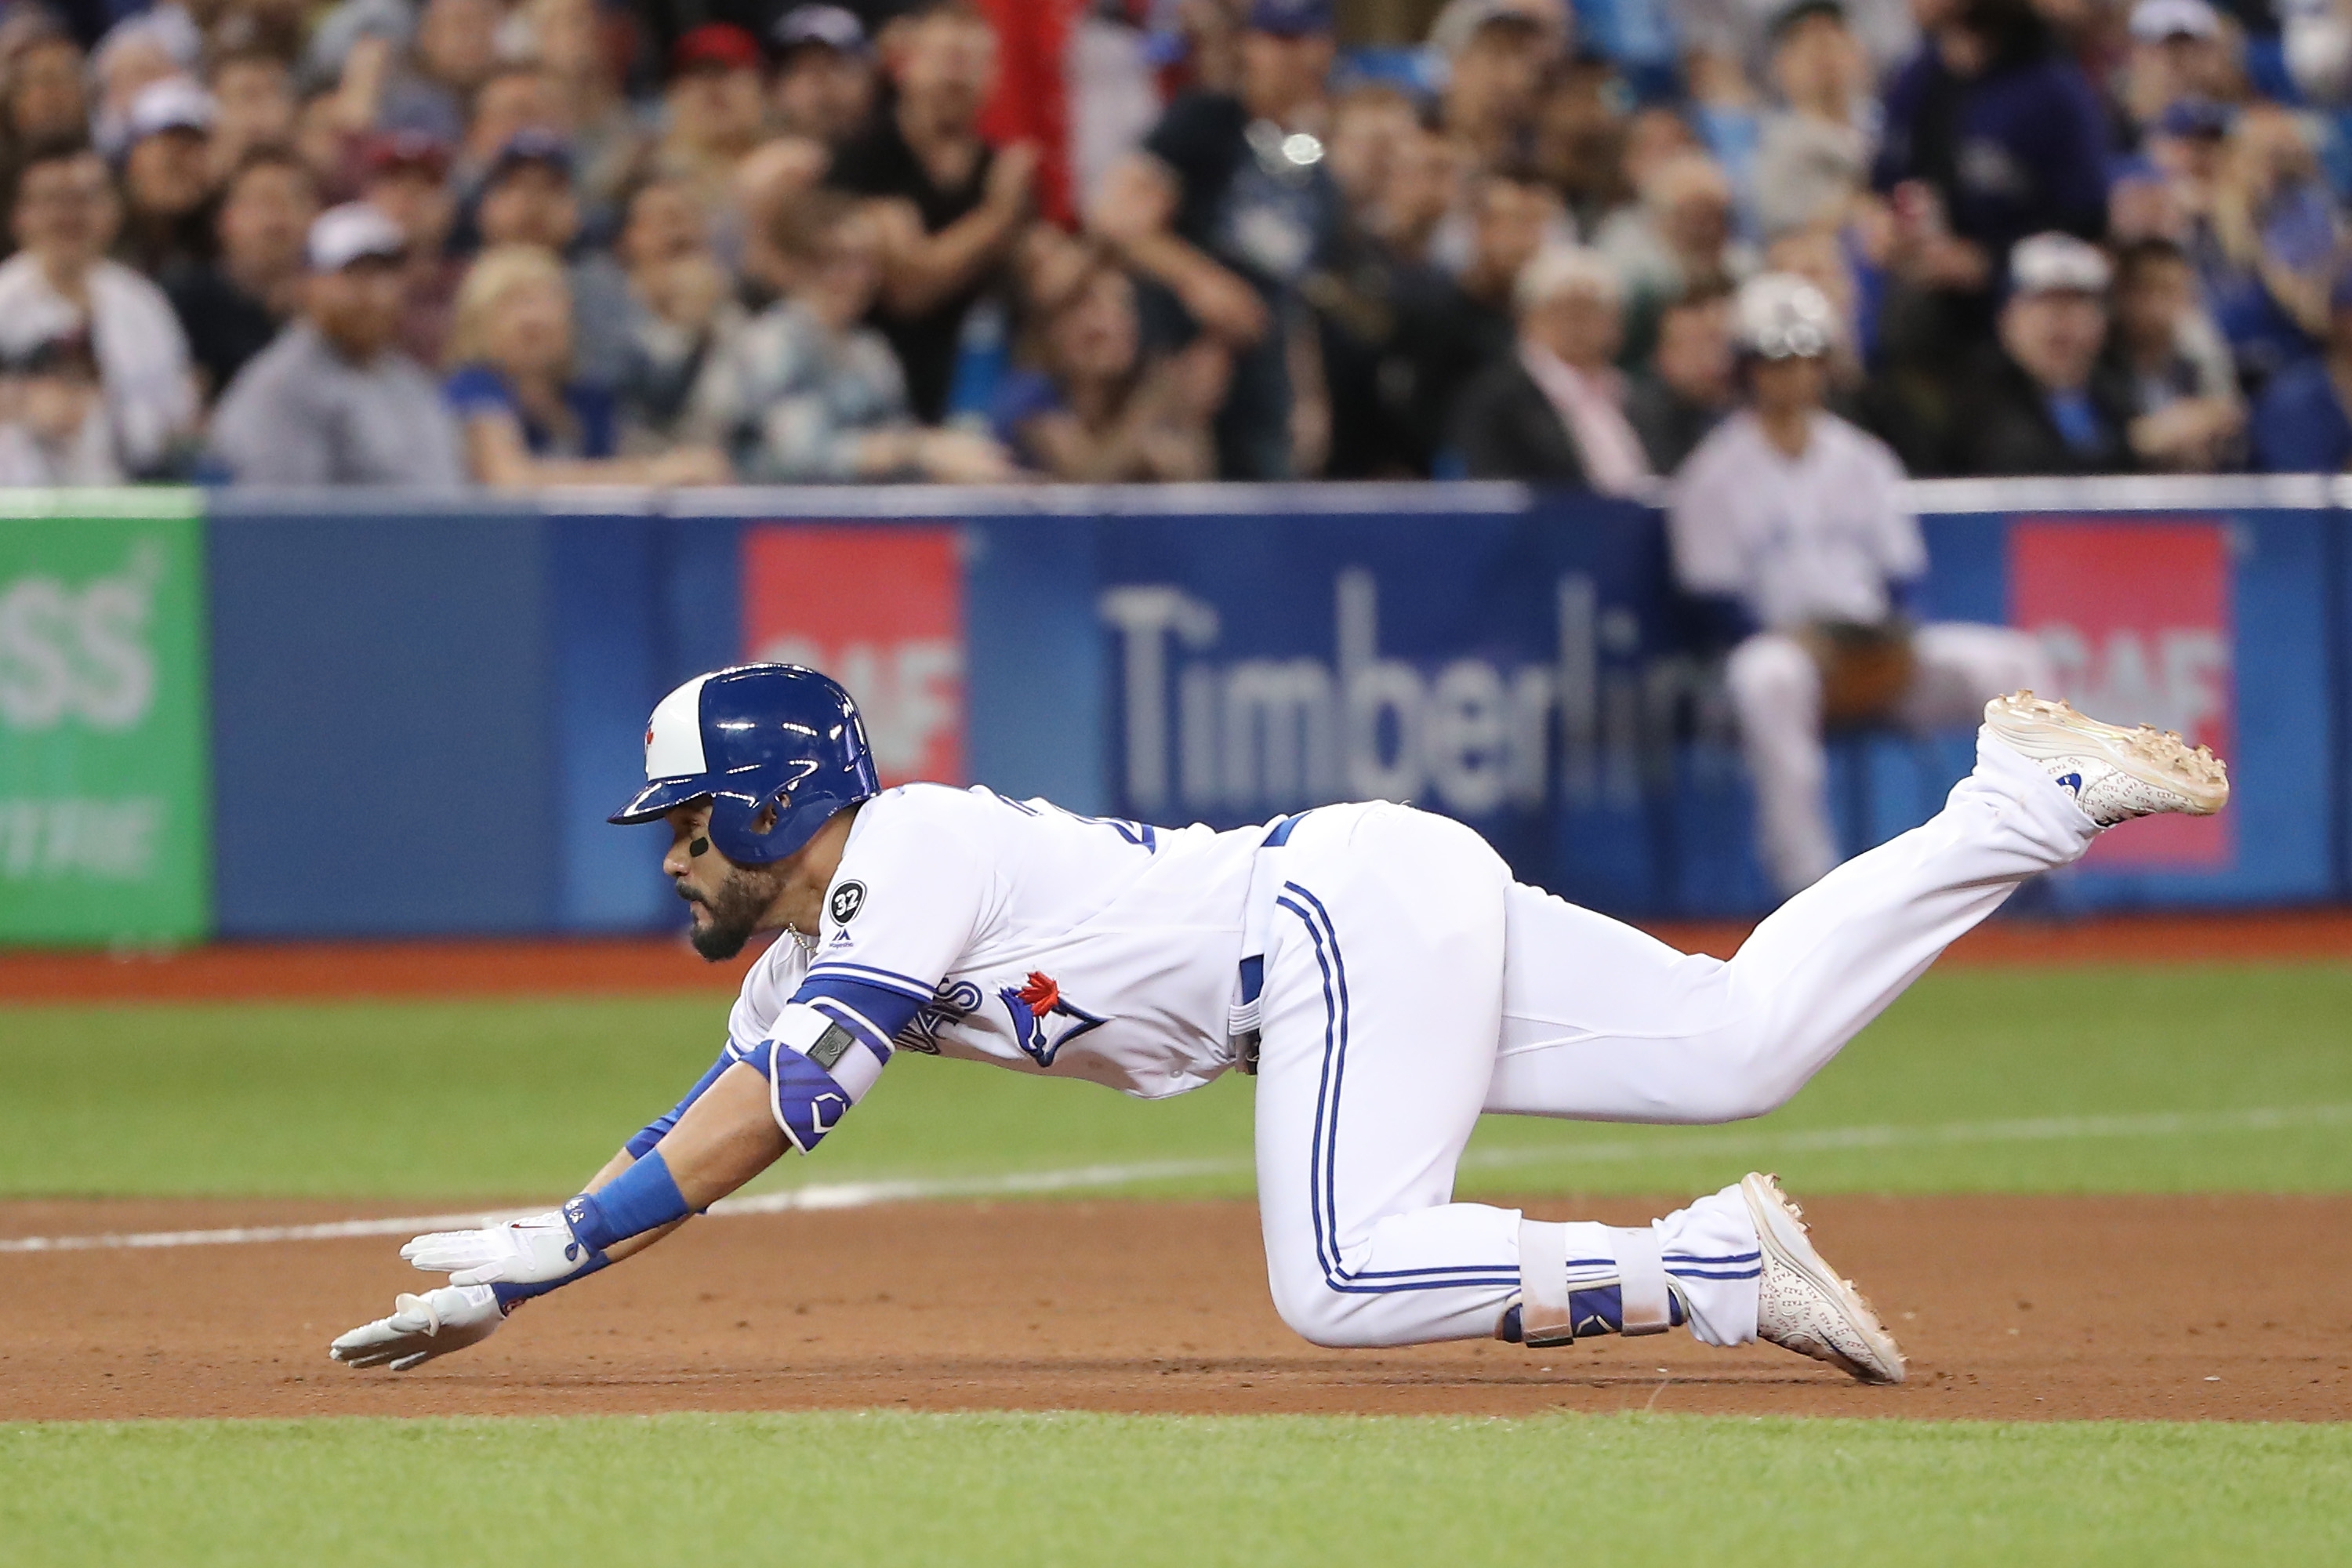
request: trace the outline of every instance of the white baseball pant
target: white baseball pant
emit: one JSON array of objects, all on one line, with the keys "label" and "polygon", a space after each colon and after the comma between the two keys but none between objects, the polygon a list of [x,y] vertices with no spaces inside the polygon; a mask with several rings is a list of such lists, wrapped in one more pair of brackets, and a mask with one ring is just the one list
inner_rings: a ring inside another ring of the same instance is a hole
[{"label": "white baseball pant", "polygon": [[[1822,679],[1818,664],[1793,637],[1769,630],[1751,636],[1732,651],[1725,674],[1756,796],[1758,848],[1766,869],[1783,896],[1812,884],[1839,861],[1826,796],[1827,762],[1822,734]],[[1917,673],[1895,718],[1915,731],[1973,721],[1990,698],[2023,688],[2054,695],[2048,664],[2039,644],[2025,632],[1993,626],[1948,623],[1924,626],[1914,636]]]},{"label": "white baseball pant", "polygon": [[[2038,767],[1980,731],[1976,767],[1931,821],[1840,867],[1767,919],[1730,961],[1681,953],[1635,930],[1510,879],[1505,865],[1473,830],[1448,819],[1387,804],[1318,808],[1289,837],[1267,950],[1255,1120],[1256,1166],[1272,1298],[1287,1324],[1321,1345],[1390,1345],[1491,1335],[1515,1292],[1556,1292],[1561,1258],[1576,1289],[1624,1281],[1629,1299],[1663,1270],[1696,1337],[1714,1344],[1740,1344],[1755,1337],[1757,1237],[1734,1188],[1640,1228],[1523,1224],[1519,1211],[1451,1201],[1456,1165],[1481,1111],[1638,1122],[1717,1122],[1760,1115],[1785,1102],[1958,938],[2032,875],[2079,858],[2098,829]],[[1544,1268],[1523,1279],[1522,1239]]]}]

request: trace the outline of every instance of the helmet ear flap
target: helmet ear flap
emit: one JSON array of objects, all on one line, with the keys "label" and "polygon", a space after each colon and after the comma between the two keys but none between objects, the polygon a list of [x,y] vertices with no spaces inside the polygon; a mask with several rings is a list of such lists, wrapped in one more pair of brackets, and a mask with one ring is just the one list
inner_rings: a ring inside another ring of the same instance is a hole
[{"label": "helmet ear flap", "polygon": [[740,794],[721,793],[713,795],[709,830],[711,839],[726,858],[739,865],[761,865],[782,858],[768,841],[782,817],[778,808],[782,790],[755,800]]}]

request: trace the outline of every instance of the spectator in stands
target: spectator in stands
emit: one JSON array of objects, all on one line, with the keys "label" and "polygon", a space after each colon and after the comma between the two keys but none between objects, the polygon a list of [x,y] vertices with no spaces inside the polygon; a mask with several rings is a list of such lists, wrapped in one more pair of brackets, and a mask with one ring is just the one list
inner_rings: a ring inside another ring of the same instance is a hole
[{"label": "spectator in stands", "polygon": [[421,365],[440,365],[463,265],[447,253],[457,215],[456,200],[446,183],[451,163],[446,145],[419,132],[394,132],[372,137],[362,146],[361,199],[398,224],[403,233],[403,300],[399,340],[404,352]]},{"label": "spectator in stands", "polygon": [[583,382],[572,375],[572,305],[564,267],[554,252],[533,244],[501,244],[486,250],[473,262],[459,290],[450,351],[456,368],[444,390],[461,424],[468,468],[478,482],[497,489],[528,489],[562,483],[692,484],[719,482],[730,477],[727,460],[713,447],[685,447],[645,458],[620,457],[617,409],[608,388]]},{"label": "spectator in stands", "polygon": [[1359,479],[1428,472],[1412,459],[1427,443],[1404,417],[1391,367],[1404,334],[1402,306],[1424,272],[1415,260],[1399,254],[1387,238],[1394,226],[1390,203],[1400,161],[1429,136],[1420,126],[1412,99],[1391,84],[1369,82],[1344,92],[1334,101],[1326,162],[1342,202],[1341,219],[1319,264],[1301,282],[1301,297],[1314,310],[1322,377],[1332,424],[1324,477]]},{"label": "spectator in stands", "polygon": [[990,482],[1012,477],[1014,469],[995,440],[960,430],[927,428],[913,420],[902,371],[886,339],[864,321],[881,289],[882,239],[870,207],[844,194],[818,190],[780,214],[768,254],[782,272],[772,281],[779,299],[747,326],[698,392],[699,417],[723,435],[744,478],[767,482],[925,479],[955,482]]},{"label": "spectator in stands", "polygon": [[2129,52],[2111,80],[2121,121],[2134,142],[2171,106],[2185,100],[2223,103],[2239,97],[2243,85],[2221,17],[2208,0],[2138,0],[2129,12]]},{"label": "spectator in stands", "polygon": [[1719,289],[1688,295],[1667,305],[1660,321],[1657,343],[1648,366],[1629,379],[1625,409],[1654,473],[1671,474],[1738,402],[1731,334],[1731,295]]},{"label": "spectator in stands", "polygon": [[[1739,84],[1769,81],[1778,29],[1794,7],[1786,0],[1685,0],[1672,8],[1695,96],[1704,99],[1738,90]],[[1869,79],[1884,79],[1914,55],[1920,42],[1920,18],[1944,10],[1943,5],[1908,0],[1854,0],[1842,7],[1848,28],[1862,51],[1864,70]]]},{"label": "spectator in stands", "polygon": [[1892,221],[1882,253],[1890,285],[1879,324],[1879,354],[1907,423],[1922,432],[1913,446],[1925,453],[1952,439],[1951,366],[1989,336],[2004,259],[2020,238],[2048,230],[2095,238],[2105,218],[2106,134],[2103,108],[2082,69],[2059,49],[2032,0],[1948,0],[1925,47],[1885,89],[1883,138],[1872,181],[1886,197]]},{"label": "spectator in stands", "polygon": [[564,259],[568,276],[566,294],[573,313],[570,341],[575,375],[609,394],[625,372],[630,311],[628,279],[618,263],[603,248],[580,246],[582,214],[573,185],[570,146],[555,132],[531,127],[510,137],[486,172],[477,221],[484,247],[538,246]]},{"label": "spectator in stands", "polygon": [[328,209],[312,223],[308,240],[304,315],[244,369],[219,402],[212,427],[213,455],[236,483],[246,485],[383,485],[430,491],[456,489],[466,483],[460,432],[432,376],[397,346],[406,280],[406,233],[391,216],[362,202]]},{"label": "spectator in stands", "polygon": [[1996,626],[1914,624],[1910,602],[1928,563],[1917,521],[1902,498],[1903,470],[1888,447],[1825,409],[1835,317],[1830,301],[1809,282],[1790,274],[1761,274],[1738,292],[1737,331],[1748,403],[1703,441],[1675,479],[1667,527],[1676,580],[1735,644],[1725,676],[1757,795],[1757,841],[1765,868],[1781,894],[1793,893],[1825,875],[1839,859],[1825,800],[1824,727],[1895,723],[1913,727],[1975,722],[1989,697],[2023,687],[2050,690],[2039,647],[2029,635]]},{"label": "spectator in stands", "polygon": [[96,89],[89,134],[102,155],[117,155],[124,144],[130,105],[142,89],[155,82],[189,72],[194,66],[202,43],[184,10],[150,10],[128,16],[110,29],[92,51],[89,70]]},{"label": "spectator in stands", "polygon": [[1735,241],[1732,187],[1721,166],[1705,154],[1692,151],[1660,161],[1640,186],[1640,203],[1615,215],[1594,237],[1594,247],[1617,269],[1626,295],[1625,344],[1635,359],[1646,354],[1654,341],[1656,319],[1665,303],[1688,292],[1726,288],[1754,268],[1754,258],[1747,247]]},{"label": "spectator in stands", "polygon": [[598,0],[529,0],[521,9],[553,113],[551,123],[570,139],[576,159],[578,187],[593,227],[616,215],[625,193],[640,174],[652,147],[642,119],[625,96],[605,35]]},{"label": "spectator in stands", "polygon": [[1532,135],[1532,162],[1541,176],[1564,200],[1575,233],[1595,234],[1608,215],[1629,201],[1633,194],[1625,165],[1630,90],[1605,60],[1588,59],[1571,61],[1556,75],[1538,104]]},{"label": "spectator in stands", "polygon": [[835,5],[812,4],[793,6],[778,20],[771,35],[778,56],[772,93],[778,126],[785,132],[838,149],[865,132],[873,115],[877,86],[872,47],[856,13]]},{"label": "spectator in stands", "polygon": [[642,184],[628,199],[616,252],[628,275],[627,351],[617,387],[625,445],[664,446],[677,437],[695,387],[708,366],[722,358],[747,319],[733,297],[732,281],[712,254],[705,215],[683,182],[657,178]]},{"label": "spectator in stands", "polygon": [[251,153],[230,178],[217,217],[218,258],[211,264],[188,268],[165,280],[166,292],[185,334],[207,398],[218,395],[249,360],[265,349],[299,308],[305,276],[304,244],[319,205],[309,168],[289,150],[265,146]]},{"label": "spectator in stands", "polygon": [[28,342],[1,358],[0,362],[0,488],[121,485],[125,479],[100,386],[97,363],[87,332],[78,327]]},{"label": "spectator in stands", "polygon": [[464,139],[474,96],[498,65],[497,32],[503,16],[499,0],[425,0],[415,24],[413,50],[400,60],[383,89],[378,123],[386,130],[420,132],[448,146],[457,146]]},{"label": "spectator in stands", "polygon": [[1932,29],[1928,44],[1886,89],[1885,136],[1873,180],[1882,192],[1913,185],[1927,195],[1897,202],[1911,227],[1904,237],[1916,254],[1906,258],[1916,282],[1933,288],[1976,292],[1991,287],[1998,261],[2021,238],[2048,230],[2096,237],[2105,217],[2106,137],[2097,97],[2080,68],[2062,53],[2029,0],[1961,0]]},{"label": "spectator in stands", "polygon": [[1213,476],[1215,458],[1208,426],[1223,393],[1228,363],[1223,347],[1206,337],[1154,362],[1144,355],[1134,284],[1118,267],[1095,259],[1055,298],[1040,302],[1034,333],[1035,366],[1017,368],[1001,384],[992,417],[999,438],[1029,466],[1056,479],[1094,483],[1204,479]]},{"label": "spectator in stands", "polygon": [[2340,473],[2352,460],[2352,272],[2340,276],[2331,291],[2328,331],[2325,354],[2300,363],[2277,374],[2265,386],[2255,405],[2251,429],[2255,468],[2269,472]]},{"label": "spectator in stands", "polygon": [[0,190],[12,191],[27,149],[81,141],[90,134],[90,110],[80,47],[51,20],[28,7],[18,7],[0,26]]},{"label": "spectator in stands", "polygon": [[1756,226],[1767,239],[1798,229],[1843,226],[1867,185],[1872,143],[1865,123],[1868,106],[1868,60],[1848,25],[1840,0],[1797,0],[1771,26],[1770,75],[1785,107],[1762,118],[1754,170]]},{"label": "spectator in stands", "polygon": [[1528,154],[1538,98],[1549,68],[1561,57],[1570,30],[1567,13],[1559,7],[1512,0],[1455,0],[1433,29],[1432,41],[1446,63],[1438,108],[1438,125],[1454,143],[1465,167],[1475,170],[1523,161]]},{"label": "spectator in stands", "polygon": [[12,222],[20,251],[0,267],[0,353],[19,353],[79,327],[89,333],[122,468],[136,478],[167,472],[195,425],[199,406],[185,340],[166,298],[152,281],[105,256],[120,224],[120,207],[106,165],[93,151],[72,146],[30,152],[16,188]]},{"label": "spectator in stands", "polygon": [[1334,53],[1330,0],[1253,0],[1242,37],[1237,90],[1192,92],[1172,102],[1138,156],[1112,169],[1091,217],[1095,227],[1139,273],[1166,288],[1197,328],[1232,347],[1235,356],[1231,388],[1216,424],[1221,478],[1277,480],[1297,472],[1308,421],[1298,421],[1314,342],[1296,291],[1328,246],[1339,218],[1339,197],[1323,164],[1327,80]]},{"label": "spectator in stands", "polygon": [[2241,465],[2246,413],[2225,343],[2198,305],[2196,275],[2180,247],[2164,239],[2143,239],[2123,247],[2116,252],[2108,354],[2131,388],[2131,443],[2147,466],[2164,471],[2209,472]]},{"label": "spectator in stands", "polygon": [[534,63],[512,62],[502,65],[489,74],[472,99],[470,117],[454,163],[455,191],[462,209],[470,206],[505,149],[527,131],[557,134],[561,109],[548,77]]},{"label": "spectator in stands", "polygon": [[2189,251],[2198,264],[2206,300],[2232,351],[2242,381],[2253,388],[2287,365],[2312,354],[2327,331],[2326,300],[2343,238],[2336,206],[2321,179],[2308,132],[2294,113],[2273,105],[2255,105],[2237,114],[2219,153],[2215,176],[2202,211],[2193,208]]},{"label": "spectator in stands", "polygon": [[1527,168],[1509,166],[1478,175],[1471,191],[1472,247],[1467,264],[1453,279],[1433,268],[1417,269],[1400,287],[1397,334],[1381,374],[1387,396],[1400,405],[1393,426],[1408,445],[1399,455],[1417,471],[1428,472],[1441,446],[1448,446],[1461,393],[1482,371],[1510,357],[1519,331],[1513,289],[1529,263],[1546,245],[1567,245],[1571,232],[1557,194]]},{"label": "spectator in stands", "polygon": [[1593,249],[1554,244],[1538,252],[1521,273],[1515,290],[1519,336],[1514,350],[1471,382],[1459,399],[1453,438],[1470,477],[1519,479],[1613,495],[1631,495],[1643,489],[1653,473],[1638,435],[1625,417],[1623,379],[1613,363],[1622,343],[1622,292],[1615,269]]},{"label": "spectator in stands", "polygon": [[2010,292],[1998,319],[1999,350],[1980,369],[1955,426],[1955,472],[1980,476],[2118,473],[2138,467],[2129,437],[2135,405],[2128,378],[2101,354],[2108,331],[2107,293],[2113,269],[2100,250],[2070,236],[2048,233],[2021,241],[2009,258]]},{"label": "spectator in stands", "polygon": [[877,322],[904,368],[909,402],[918,420],[935,423],[946,414],[965,321],[1030,216],[1038,152],[1027,143],[994,150],[979,134],[979,116],[997,79],[997,44],[990,23],[965,0],[935,0],[898,23],[893,55],[894,100],[862,136],[839,150],[828,183],[874,203],[875,227],[882,238],[883,282]]},{"label": "spectator in stands", "polygon": [[255,47],[221,54],[209,67],[207,79],[215,111],[209,142],[215,180],[223,184],[256,148],[285,146],[293,139],[297,107],[290,73],[282,58]]},{"label": "spectator in stands", "polygon": [[126,121],[121,175],[125,216],[116,249],[119,258],[150,278],[210,259],[214,243],[214,168],[208,142],[216,110],[209,95],[190,78],[174,76],[149,85],[132,100]]},{"label": "spectator in stands", "polygon": [[747,30],[725,22],[709,22],[688,29],[673,44],[665,101],[667,130],[655,153],[655,165],[666,175],[685,180],[711,212],[724,208],[736,163],[760,142],[766,107],[760,46]]},{"label": "spectator in stands", "polygon": [[1433,132],[1418,127],[1393,148],[1389,172],[1380,201],[1381,238],[1392,258],[1401,263],[1420,266],[1432,261],[1433,240],[1443,220],[1454,209],[1463,185],[1461,167],[1450,142]]}]

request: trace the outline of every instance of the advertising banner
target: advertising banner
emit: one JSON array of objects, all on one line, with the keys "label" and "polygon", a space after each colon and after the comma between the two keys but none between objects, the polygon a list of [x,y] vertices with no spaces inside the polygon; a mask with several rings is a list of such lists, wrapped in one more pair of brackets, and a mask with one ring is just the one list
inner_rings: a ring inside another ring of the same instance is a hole
[{"label": "advertising banner", "polygon": [[209,769],[200,524],[194,495],[158,491],[127,496],[112,516],[103,498],[75,497],[76,515],[25,515],[40,509],[39,496],[12,497],[12,515],[0,516],[0,942],[72,943],[194,941],[207,933],[210,913]]},{"label": "advertising banner", "polygon": [[742,634],[746,658],[808,665],[841,679],[864,710],[876,761],[886,786],[914,780],[961,783],[967,778],[963,588],[957,530],[951,525],[761,523],[744,530]]},{"label": "advertising banner", "polygon": [[[2221,521],[2020,519],[2010,531],[2011,620],[2043,643],[2061,691],[2089,713],[2132,716],[2233,756],[2235,702],[2228,525]],[[2166,817],[2102,839],[2092,853],[2093,864],[2219,869],[2234,864],[2231,833],[2235,814],[2206,818]]]}]

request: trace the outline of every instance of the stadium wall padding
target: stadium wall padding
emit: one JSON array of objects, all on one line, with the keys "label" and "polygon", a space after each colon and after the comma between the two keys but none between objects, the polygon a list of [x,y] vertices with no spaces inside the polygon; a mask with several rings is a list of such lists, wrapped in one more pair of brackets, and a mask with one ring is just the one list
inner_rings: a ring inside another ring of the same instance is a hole
[{"label": "stadium wall padding", "polygon": [[[805,650],[866,689],[887,767],[947,766],[1013,795],[1043,795],[1077,810],[1238,825],[1325,798],[1400,793],[1478,825],[1526,878],[1612,912],[1657,918],[1755,914],[1770,903],[1748,842],[1748,798],[1714,660],[1695,650],[1653,510],[1495,484],[984,491],[887,489],[559,495],[426,506],[399,496],[213,496],[207,519],[216,929],[232,938],[644,931],[675,925],[677,908],[656,870],[658,829],[617,830],[602,820],[639,776],[643,716],[676,680],[765,648]],[[2239,790],[2227,833],[2084,867],[2045,895],[2060,910],[2281,903],[2346,900],[2350,512],[2328,480],[2134,482],[2126,491],[2044,481],[1916,487],[1930,544],[1932,615],[1997,621],[2029,612],[2080,645],[2082,682],[2225,741]],[[1923,820],[1969,763],[1968,735],[1845,737],[1833,747],[1832,804],[1851,848]],[[910,570],[941,576],[952,604],[913,592]],[[802,554],[824,565],[821,589],[793,567]],[[2143,626],[2135,605],[2173,605]]]}]

